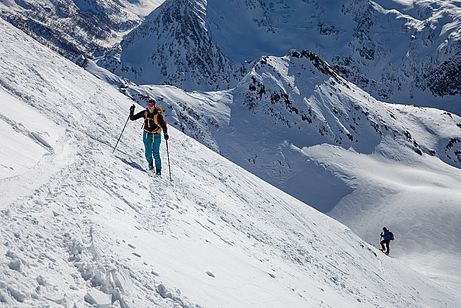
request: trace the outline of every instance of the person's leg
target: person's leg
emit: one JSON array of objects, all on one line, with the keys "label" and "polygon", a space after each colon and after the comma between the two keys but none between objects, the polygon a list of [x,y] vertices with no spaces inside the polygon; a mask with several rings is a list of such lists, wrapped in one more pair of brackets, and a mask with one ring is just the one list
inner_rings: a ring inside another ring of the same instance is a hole
[{"label": "person's leg", "polygon": [[161,135],[162,134],[156,134],[154,135],[153,148],[153,154],[155,161],[156,172],[161,172],[162,167],[161,162],[160,153]]},{"label": "person's leg", "polygon": [[390,245],[390,241],[388,239],[386,242],[386,254],[389,254],[390,250],[389,245]]},{"label": "person's leg", "polygon": [[381,247],[381,251],[385,251],[385,246],[384,245],[385,241],[383,239],[380,243]]},{"label": "person's leg", "polygon": [[145,132],[143,132],[143,141],[145,149],[145,157],[150,167],[151,166],[153,165],[152,152],[152,134],[149,134]]}]

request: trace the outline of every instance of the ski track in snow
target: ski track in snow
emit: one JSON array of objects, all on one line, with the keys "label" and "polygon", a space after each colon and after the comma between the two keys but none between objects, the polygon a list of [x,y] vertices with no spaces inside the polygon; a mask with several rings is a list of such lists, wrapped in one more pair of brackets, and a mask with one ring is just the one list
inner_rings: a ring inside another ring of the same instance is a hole
[{"label": "ski track in snow", "polygon": [[0,20],[0,97],[6,97],[6,91],[33,107],[35,114],[47,117],[65,130],[53,149],[26,172],[0,181],[0,272],[0,305],[29,307],[52,306],[178,307],[262,307],[455,307],[458,302],[453,291],[441,287],[366,244],[347,228],[264,182],[172,128],[170,142],[173,183],[168,178],[165,144],[162,145],[163,177],[153,177],[121,160],[118,155],[135,165],[144,166],[139,122],[130,122],[119,146],[121,151],[113,156],[111,145],[117,138],[131,102],[109,86],[55,54]]}]

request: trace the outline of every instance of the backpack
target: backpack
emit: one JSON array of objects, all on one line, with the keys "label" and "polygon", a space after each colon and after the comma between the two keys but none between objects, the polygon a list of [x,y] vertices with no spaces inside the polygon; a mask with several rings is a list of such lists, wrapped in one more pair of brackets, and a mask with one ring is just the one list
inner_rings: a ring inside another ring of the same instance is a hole
[{"label": "backpack", "polygon": [[[157,112],[154,116],[153,118],[150,118],[158,128],[154,131],[157,132],[157,133],[161,131],[161,126],[158,122],[157,120],[157,116],[162,113],[163,113],[163,108],[160,106],[156,105],[155,108],[155,109]],[[149,124],[148,119],[148,113],[147,108],[144,112],[144,121],[142,126],[144,129],[146,122]]]},{"label": "backpack", "polygon": [[390,240],[394,240],[394,234],[391,232],[389,232],[390,238]]},{"label": "backpack", "polygon": [[158,114],[164,113],[163,112],[163,108],[159,105],[155,105],[155,109],[157,110]]}]

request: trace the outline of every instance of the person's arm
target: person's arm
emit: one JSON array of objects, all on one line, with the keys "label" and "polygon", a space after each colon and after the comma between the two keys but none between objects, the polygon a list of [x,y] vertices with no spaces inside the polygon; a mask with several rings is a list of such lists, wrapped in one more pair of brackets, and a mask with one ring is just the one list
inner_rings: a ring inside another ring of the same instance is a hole
[{"label": "person's arm", "polygon": [[167,133],[167,124],[162,115],[160,113],[157,118],[158,123],[161,127],[163,129],[164,133]]},{"label": "person's arm", "polygon": [[134,114],[135,106],[136,105],[132,105],[130,108],[130,120],[134,121],[135,120],[142,118],[144,115],[144,110],[143,110],[136,114]]},{"label": "person's arm", "polygon": [[167,130],[167,122],[166,122],[161,114],[159,114],[157,118],[157,120],[162,129],[163,129],[165,141],[169,139],[169,136]]}]

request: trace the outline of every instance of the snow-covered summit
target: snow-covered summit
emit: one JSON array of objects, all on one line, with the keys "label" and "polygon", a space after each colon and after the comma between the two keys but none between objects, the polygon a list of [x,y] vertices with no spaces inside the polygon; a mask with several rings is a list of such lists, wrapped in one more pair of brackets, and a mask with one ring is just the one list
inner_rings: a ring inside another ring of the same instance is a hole
[{"label": "snow-covered summit", "polygon": [[[106,84],[0,20],[0,84],[1,110],[1,148],[12,149],[7,158],[2,151],[2,168],[9,169],[21,165],[14,175],[0,179],[0,244],[0,302],[8,306],[106,306],[131,307],[212,306],[235,307],[286,306],[295,307],[318,306],[364,307],[456,307],[460,303],[454,292],[431,281],[367,245],[346,227],[269,185],[174,129],[171,129],[170,150],[174,181],[170,183],[167,178],[150,178],[141,169],[143,153],[138,123],[128,125],[116,156],[112,154],[112,147],[124,123],[131,101]],[[45,149],[30,154],[36,165],[14,161],[14,153],[27,154],[35,145]],[[24,118],[25,112],[42,121],[38,123]],[[11,113],[5,102],[17,112]]]},{"label": "snow-covered summit", "polygon": [[343,76],[379,99],[391,102],[409,103],[421,106],[434,106],[461,114],[459,104],[460,91],[459,22],[461,13],[458,2],[423,1],[415,2],[413,14],[403,8],[388,5],[384,8],[374,1],[365,0],[317,1],[290,0],[286,1],[227,1],[205,0],[195,1],[171,0],[164,3],[157,11],[132,33],[100,63],[110,70],[141,84],[170,84],[189,90],[213,90],[231,88],[248,68],[248,62],[256,61],[263,56],[284,56],[290,49],[311,50],[327,61]]},{"label": "snow-covered summit", "polygon": [[99,64],[119,75],[141,84],[162,83],[178,85],[187,90],[196,89],[206,90],[228,88],[236,83],[237,66],[226,57],[210,36],[205,20],[207,11],[207,0],[198,1],[184,0],[169,0],[146,18],[140,26],[125,37],[118,47],[107,54],[104,60],[99,61]]},{"label": "snow-covered summit", "polygon": [[[361,153],[372,153],[379,144],[391,140],[412,149],[418,154],[436,155],[444,161],[457,167],[461,167],[461,117],[437,110],[386,104],[378,101],[356,86],[343,78],[327,63],[314,53],[307,51],[292,51],[285,57],[263,57],[235,89],[234,102],[256,114],[262,120],[270,123],[278,131],[296,144],[307,146],[327,142],[347,148],[352,148]],[[424,125],[414,126],[417,117]],[[424,115],[436,113],[430,120]],[[412,115],[408,116],[409,109]]]}]

